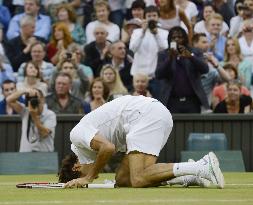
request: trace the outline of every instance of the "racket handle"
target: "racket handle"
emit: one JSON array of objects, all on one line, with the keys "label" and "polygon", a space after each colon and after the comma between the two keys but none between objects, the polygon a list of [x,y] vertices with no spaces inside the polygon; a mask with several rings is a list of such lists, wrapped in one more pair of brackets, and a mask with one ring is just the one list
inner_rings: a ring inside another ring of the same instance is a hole
[{"label": "racket handle", "polygon": [[111,183],[113,184],[88,184],[84,187],[88,188],[92,188],[90,189],[95,188],[93,189],[99,188],[103,188],[101,189],[106,188],[115,188],[115,184]]}]

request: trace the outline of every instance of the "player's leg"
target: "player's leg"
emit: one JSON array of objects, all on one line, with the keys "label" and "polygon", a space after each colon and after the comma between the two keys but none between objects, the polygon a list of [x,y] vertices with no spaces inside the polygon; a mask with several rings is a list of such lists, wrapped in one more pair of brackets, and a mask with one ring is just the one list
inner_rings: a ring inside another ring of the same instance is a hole
[{"label": "player's leg", "polygon": [[224,179],[222,174],[219,168],[219,164],[216,156],[212,153],[210,153],[198,161],[194,162],[174,163],[176,164],[168,163],[161,163],[155,164],[157,157],[138,152],[130,152],[129,155],[130,180],[133,187],[147,187],[156,185],[164,181],[171,179],[175,177],[187,175],[196,175],[206,179],[210,180],[214,183],[220,188],[224,188]]},{"label": "player's leg", "polygon": [[116,186],[121,187],[131,187],[130,178],[129,166],[129,162],[128,155],[125,155],[119,166],[116,170],[115,176]]}]

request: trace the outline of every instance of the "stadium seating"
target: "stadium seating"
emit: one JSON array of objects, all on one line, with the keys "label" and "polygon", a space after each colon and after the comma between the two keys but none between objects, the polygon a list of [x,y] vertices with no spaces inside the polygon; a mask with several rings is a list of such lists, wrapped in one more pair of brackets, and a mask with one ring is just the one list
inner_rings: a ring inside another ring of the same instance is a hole
[{"label": "stadium seating", "polygon": [[8,175],[15,174],[50,174],[54,173],[54,174],[58,172],[58,156],[57,152],[32,152],[26,153],[12,152],[7,152],[5,153],[0,153],[0,174],[10,174]]}]

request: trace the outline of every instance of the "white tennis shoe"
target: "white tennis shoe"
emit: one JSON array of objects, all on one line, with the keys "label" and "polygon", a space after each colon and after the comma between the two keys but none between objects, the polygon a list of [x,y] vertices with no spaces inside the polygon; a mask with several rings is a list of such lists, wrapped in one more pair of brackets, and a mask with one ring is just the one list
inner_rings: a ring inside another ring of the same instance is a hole
[{"label": "white tennis shoe", "polygon": [[204,178],[211,181],[211,182],[219,188],[224,188],[225,180],[224,182],[224,177],[219,167],[219,162],[216,156],[213,152],[210,152],[198,161],[196,162],[200,164],[200,167],[198,171],[197,176]]}]

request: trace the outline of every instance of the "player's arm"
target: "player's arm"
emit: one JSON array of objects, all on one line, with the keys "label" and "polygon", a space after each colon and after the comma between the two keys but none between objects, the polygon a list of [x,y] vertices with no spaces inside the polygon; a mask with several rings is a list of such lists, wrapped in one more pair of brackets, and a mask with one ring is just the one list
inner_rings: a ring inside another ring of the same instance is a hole
[{"label": "player's arm", "polygon": [[104,167],[111,157],[112,155],[115,151],[115,145],[110,142],[105,138],[102,136],[98,134],[91,140],[90,147],[96,151],[97,151],[97,157],[92,167],[89,171],[86,177],[88,179],[93,181]]},{"label": "player's arm", "polygon": [[85,177],[80,178],[72,180],[65,184],[64,188],[82,187],[87,184],[92,183],[93,180],[97,177],[99,173],[104,167],[111,157],[112,155],[115,151],[115,145],[110,142],[105,138],[99,134],[96,134],[94,138],[90,141],[90,146],[93,150],[97,151],[97,157],[95,162],[89,168],[87,173]]}]

